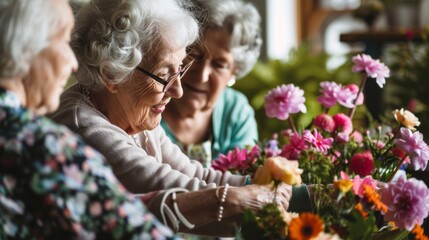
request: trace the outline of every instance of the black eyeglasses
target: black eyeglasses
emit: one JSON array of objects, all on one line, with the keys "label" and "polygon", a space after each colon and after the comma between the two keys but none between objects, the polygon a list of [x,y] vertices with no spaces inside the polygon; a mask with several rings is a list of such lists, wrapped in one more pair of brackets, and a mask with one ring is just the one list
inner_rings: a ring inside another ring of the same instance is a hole
[{"label": "black eyeglasses", "polygon": [[179,71],[170,76],[169,76],[167,80],[165,80],[146,70],[139,66],[136,67],[136,69],[143,73],[164,86],[162,90],[162,92],[164,92],[168,91],[168,90],[176,80],[178,77],[182,78],[187,71],[191,66],[194,61],[194,59],[191,59],[187,64],[179,69]]}]

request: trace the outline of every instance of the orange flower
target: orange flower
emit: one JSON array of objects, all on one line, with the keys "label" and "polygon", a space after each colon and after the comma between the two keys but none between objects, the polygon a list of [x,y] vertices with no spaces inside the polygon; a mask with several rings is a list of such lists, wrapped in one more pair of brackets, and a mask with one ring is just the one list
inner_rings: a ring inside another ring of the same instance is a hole
[{"label": "orange flower", "polygon": [[429,238],[428,237],[424,235],[424,231],[422,227],[418,224],[416,224],[413,230],[412,229],[412,233],[415,235],[415,239],[418,240],[429,240]]},{"label": "orange flower", "polygon": [[359,203],[355,205],[355,209],[360,212],[361,215],[366,219],[368,215],[368,214],[363,208],[362,204],[360,203]]},{"label": "orange flower", "polygon": [[349,180],[336,180],[338,181],[334,181],[334,186],[344,194],[348,192],[353,186],[353,182]]},{"label": "orange flower", "polygon": [[388,208],[387,207],[380,199],[380,198],[379,194],[375,191],[373,187],[369,185],[364,185],[364,196],[368,201],[368,202],[373,204],[376,210],[386,213]]},{"label": "orange flower", "polygon": [[288,236],[290,240],[309,240],[314,238],[318,236],[323,230],[323,222],[321,218],[317,215],[310,213],[303,213],[298,217],[292,219],[289,225]]}]

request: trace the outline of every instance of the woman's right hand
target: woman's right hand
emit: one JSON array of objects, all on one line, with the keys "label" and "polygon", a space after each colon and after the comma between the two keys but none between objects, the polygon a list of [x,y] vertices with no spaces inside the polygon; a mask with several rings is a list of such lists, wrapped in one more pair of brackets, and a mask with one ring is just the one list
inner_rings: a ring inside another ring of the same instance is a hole
[{"label": "woman's right hand", "polygon": [[231,204],[232,206],[236,208],[239,213],[243,213],[246,209],[250,209],[254,211],[258,211],[259,210],[268,203],[273,202],[275,196],[275,200],[279,206],[281,211],[285,211],[288,209],[291,196],[292,192],[292,187],[289,185],[283,183],[278,186],[276,195],[271,185],[256,185],[256,184],[240,187],[230,188],[227,198],[227,204]]}]

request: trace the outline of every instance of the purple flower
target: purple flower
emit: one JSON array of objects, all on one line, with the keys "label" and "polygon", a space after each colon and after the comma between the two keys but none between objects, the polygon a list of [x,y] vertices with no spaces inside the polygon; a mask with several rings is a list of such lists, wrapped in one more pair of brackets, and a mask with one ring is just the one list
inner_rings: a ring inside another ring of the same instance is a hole
[{"label": "purple flower", "polygon": [[317,129],[314,129],[312,135],[310,131],[307,131],[309,130],[303,132],[303,139],[312,145],[316,150],[325,154],[328,152],[326,151],[332,147],[333,139],[334,138],[323,138],[323,136],[319,133],[318,133]]},{"label": "purple flower", "polygon": [[352,58],[352,60],[355,64],[352,68],[353,73],[354,72],[360,72],[365,71],[368,76],[376,79],[376,81],[380,88],[382,88],[385,83],[385,78],[391,77],[390,76],[390,72],[389,68],[378,60],[373,60],[370,56],[365,54],[361,54],[356,56]]},{"label": "purple flower", "polygon": [[406,128],[400,128],[400,138],[395,141],[395,143],[404,149],[411,158],[412,164],[415,170],[419,170],[420,169],[425,170],[429,159],[429,149],[428,145],[424,142],[423,137],[421,133],[417,131],[413,133],[410,129]]},{"label": "purple flower", "polygon": [[385,222],[393,221],[398,228],[410,231],[414,228],[415,224],[421,225],[429,212],[429,191],[423,181],[420,181],[413,178],[406,180],[406,176],[400,176],[398,181],[389,183],[387,187],[381,189],[380,194],[382,201],[388,206],[388,210],[384,215]]},{"label": "purple flower", "polygon": [[285,120],[289,118],[289,114],[301,112],[306,113],[306,106],[304,105],[305,99],[304,95],[304,91],[297,87],[292,84],[284,85],[284,84],[280,86],[271,90],[265,97],[265,110],[268,117],[276,118],[280,120]]}]

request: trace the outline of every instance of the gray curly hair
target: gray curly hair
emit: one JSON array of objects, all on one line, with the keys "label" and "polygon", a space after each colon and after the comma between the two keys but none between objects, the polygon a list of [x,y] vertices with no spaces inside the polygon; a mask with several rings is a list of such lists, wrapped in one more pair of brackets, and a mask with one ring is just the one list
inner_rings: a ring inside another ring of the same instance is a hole
[{"label": "gray curly hair", "polygon": [[261,32],[261,18],[255,6],[249,3],[246,3],[240,0],[196,0],[198,8],[201,13],[197,15],[198,19],[202,23],[204,31],[211,28],[225,28],[229,30],[231,34],[231,41],[230,45],[234,60],[238,68],[237,77],[240,78],[247,74],[258,60],[262,43]]},{"label": "gray curly hair", "polygon": [[92,89],[99,89],[105,85],[103,79],[115,84],[119,84],[128,79],[128,77],[141,62],[155,62],[158,53],[153,51],[162,49],[179,49],[189,46],[198,38],[199,30],[198,24],[193,14],[188,11],[188,3],[176,0],[92,0],[78,12],[76,26],[72,39],[71,45],[80,64],[79,69],[76,73],[77,80],[82,84]]},{"label": "gray curly hair", "polygon": [[32,59],[49,45],[51,35],[54,31],[58,31],[58,25],[61,21],[62,16],[58,11],[54,10],[54,4],[55,0],[45,1],[47,0],[0,0],[0,78],[22,77],[28,73]]}]

